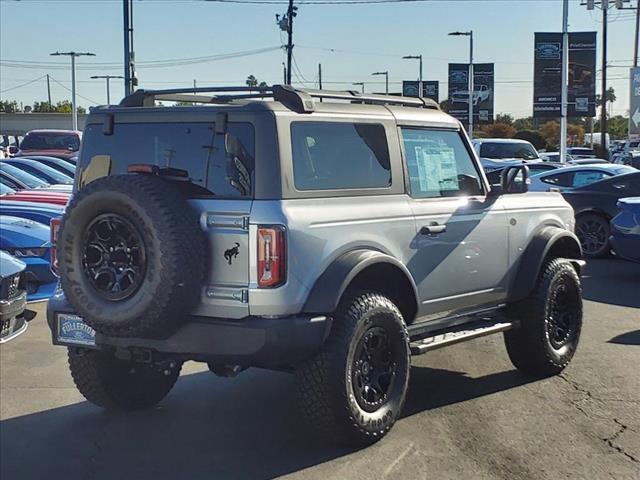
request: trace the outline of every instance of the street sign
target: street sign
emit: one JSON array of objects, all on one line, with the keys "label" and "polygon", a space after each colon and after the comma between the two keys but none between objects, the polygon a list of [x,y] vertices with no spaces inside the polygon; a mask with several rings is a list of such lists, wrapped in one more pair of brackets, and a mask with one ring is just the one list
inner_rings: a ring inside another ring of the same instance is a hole
[{"label": "street sign", "polygon": [[[596,32],[571,32],[569,36],[569,73],[568,96],[568,117],[595,117]],[[562,33],[535,33],[534,80],[534,117],[560,117],[561,107]]]},{"label": "street sign", "polygon": [[629,138],[634,139],[640,139],[640,67],[631,68],[630,75],[630,98]]}]

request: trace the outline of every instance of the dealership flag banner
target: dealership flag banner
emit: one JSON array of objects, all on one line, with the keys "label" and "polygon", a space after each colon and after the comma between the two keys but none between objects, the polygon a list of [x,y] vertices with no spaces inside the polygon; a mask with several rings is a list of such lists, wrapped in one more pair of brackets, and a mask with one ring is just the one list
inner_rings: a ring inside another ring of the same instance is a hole
[{"label": "dealership flag banner", "polygon": [[631,90],[630,95],[630,104],[629,133],[629,138],[634,139],[640,139],[640,67],[631,68],[630,77]]},{"label": "dealership flag banner", "polygon": [[[472,98],[474,117],[474,124],[487,123],[493,122],[494,108],[494,63],[480,63],[474,65],[474,90]],[[449,110],[448,113],[458,119],[464,124],[468,123],[468,103],[469,99],[468,86],[468,64],[449,64],[448,91]]]},{"label": "dealership flag banner", "polygon": [[[423,81],[423,97],[432,99],[437,102],[439,102],[439,81]],[[402,86],[403,96],[412,97],[418,97],[419,81],[403,81],[403,88]]]},{"label": "dealership flag banner", "polygon": [[[562,33],[535,33],[534,73],[534,90],[533,113],[534,117],[560,117],[561,113]],[[596,108],[595,101],[596,43],[596,32],[574,32],[569,34],[569,73],[568,96],[568,117],[594,117]]]}]

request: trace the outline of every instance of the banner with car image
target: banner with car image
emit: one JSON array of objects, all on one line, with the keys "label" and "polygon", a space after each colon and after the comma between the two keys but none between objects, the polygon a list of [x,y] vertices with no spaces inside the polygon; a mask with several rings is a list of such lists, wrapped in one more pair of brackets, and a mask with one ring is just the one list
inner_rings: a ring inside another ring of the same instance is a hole
[{"label": "banner with car image", "polygon": [[[562,33],[535,33],[534,79],[534,92],[533,113],[534,117],[560,117],[561,110]],[[569,34],[569,58],[568,117],[595,117],[596,32],[574,32]]]},{"label": "banner with car image", "polygon": [[[494,63],[479,63],[474,65],[474,85],[472,99],[473,105],[474,125],[493,122],[494,110]],[[469,95],[468,80],[468,64],[449,64],[448,91],[449,113],[464,124],[468,122]]]},{"label": "banner with car image", "polygon": [[[423,92],[422,96],[425,98],[430,98],[439,103],[439,81],[423,81]],[[419,85],[419,81],[403,81],[403,96],[414,97],[418,96]]]}]

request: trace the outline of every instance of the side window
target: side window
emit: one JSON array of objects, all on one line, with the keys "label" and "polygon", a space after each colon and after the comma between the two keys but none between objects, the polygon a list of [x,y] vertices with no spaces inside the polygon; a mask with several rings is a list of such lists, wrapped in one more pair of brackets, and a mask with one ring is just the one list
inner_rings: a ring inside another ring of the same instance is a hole
[{"label": "side window", "polygon": [[390,156],[384,126],[380,124],[372,124],[341,122],[292,122],[291,127],[293,170],[295,187],[299,190],[326,190],[372,188],[388,188],[391,184]]},{"label": "side window", "polygon": [[572,184],[573,187],[578,187],[591,184],[610,176],[608,173],[599,171],[592,170],[590,171],[581,171],[575,172]]},{"label": "side window", "polygon": [[465,146],[458,131],[444,131],[407,128],[402,128],[406,164],[410,182],[411,196],[415,198],[430,198],[459,196],[482,195],[484,191],[480,175],[471,156]]},{"label": "side window", "polygon": [[561,186],[566,187],[572,186],[573,173],[562,173],[560,174],[550,175],[540,179],[545,183],[557,186]]}]

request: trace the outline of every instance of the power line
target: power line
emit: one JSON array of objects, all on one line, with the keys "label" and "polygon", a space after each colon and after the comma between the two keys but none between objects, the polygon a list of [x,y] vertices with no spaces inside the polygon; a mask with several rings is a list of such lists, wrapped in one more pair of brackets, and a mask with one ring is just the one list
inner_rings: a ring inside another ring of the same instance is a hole
[{"label": "power line", "polygon": [[[71,89],[67,87],[56,79],[50,75],[50,79],[66,90],[70,92],[72,91]],[[92,103],[98,106],[101,102],[96,101],[92,99],[88,98],[76,93],[77,96]]]},{"label": "power line", "polygon": [[0,91],[0,93],[4,93],[10,91],[18,89],[36,82],[45,78],[46,74],[35,79],[29,81],[25,83],[6,89]]}]

